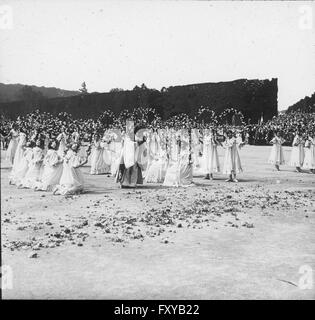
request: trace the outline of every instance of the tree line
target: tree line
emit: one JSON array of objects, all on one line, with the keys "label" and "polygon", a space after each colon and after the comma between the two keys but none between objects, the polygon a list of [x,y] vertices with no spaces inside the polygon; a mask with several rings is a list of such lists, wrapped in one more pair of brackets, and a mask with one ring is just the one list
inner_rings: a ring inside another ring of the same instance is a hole
[{"label": "tree line", "polygon": [[252,122],[256,122],[262,117],[266,120],[270,119],[277,114],[277,79],[267,80],[253,80],[241,79],[228,82],[194,84],[190,85],[164,87],[160,90],[148,88],[143,84],[140,86],[135,86],[133,90],[124,90],[116,88],[106,93],[88,93],[86,84],[82,85],[82,89],[78,95],[67,97],[62,97],[47,99],[41,95],[33,92],[27,88],[23,91],[23,100],[7,103],[0,103],[0,109],[2,113],[11,118],[28,113],[36,109],[38,109],[43,112],[57,113],[65,111],[78,118],[96,118],[105,110],[110,110],[117,114],[125,109],[131,110],[137,107],[149,107],[154,108],[159,115],[164,119],[182,113],[193,116],[201,106],[208,107],[218,114],[225,109],[234,108],[242,112],[246,121],[250,118]]}]

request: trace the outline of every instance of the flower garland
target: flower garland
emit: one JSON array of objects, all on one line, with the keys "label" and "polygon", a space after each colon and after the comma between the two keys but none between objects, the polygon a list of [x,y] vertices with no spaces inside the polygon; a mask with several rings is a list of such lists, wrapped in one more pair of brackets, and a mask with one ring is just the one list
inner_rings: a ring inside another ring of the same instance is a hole
[{"label": "flower garland", "polygon": [[197,114],[195,117],[196,121],[199,125],[200,128],[204,128],[209,126],[210,125],[214,125],[215,127],[218,123],[217,117],[216,114],[211,108],[202,106],[198,109]]},{"label": "flower garland", "polygon": [[235,117],[237,116],[243,126],[245,124],[244,121],[244,117],[241,111],[238,110],[234,108],[227,108],[229,109],[225,109],[219,116],[219,119],[221,123],[222,124],[226,124],[228,121],[230,117],[231,119],[230,124],[236,125],[232,123],[233,121],[233,116],[235,122]]},{"label": "flower garland", "polygon": [[175,128],[176,130],[186,128],[192,127],[196,126],[196,122],[195,120],[190,118],[187,114],[183,113],[177,115],[175,115],[168,119],[164,124],[170,128]]}]

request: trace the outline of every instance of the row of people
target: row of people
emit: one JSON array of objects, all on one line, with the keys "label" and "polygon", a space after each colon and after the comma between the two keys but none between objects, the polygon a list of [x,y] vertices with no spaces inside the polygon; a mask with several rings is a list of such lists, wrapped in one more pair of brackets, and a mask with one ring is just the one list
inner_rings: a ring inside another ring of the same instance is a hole
[{"label": "row of people", "polygon": [[[147,183],[161,183],[166,186],[187,186],[193,184],[193,175],[205,175],[205,179],[213,179],[213,175],[221,171],[217,147],[221,146],[225,148],[224,162],[222,173],[228,175],[227,181],[237,182],[236,175],[243,171],[239,152],[246,142],[242,138],[241,132],[228,132],[226,138],[223,142],[218,139],[216,130],[206,130],[202,136],[198,136],[198,130],[182,130],[178,132],[170,130],[136,132],[132,134],[124,133],[120,138],[113,132],[106,130],[103,137],[97,134],[94,135],[93,142],[85,148],[75,138],[70,145],[66,143],[66,137],[49,141],[46,149],[44,140],[39,139],[27,141],[27,136],[22,130],[18,135],[10,179],[10,183],[15,184],[21,188],[32,188],[36,190],[52,191],[58,194],[68,194],[82,191],[83,185],[83,176],[79,168],[87,163],[90,155],[91,169],[89,174],[111,174],[122,187],[134,187],[138,184]],[[315,174],[315,140],[314,133],[310,134],[307,140],[302,139],[301,132],[297,132],[294,140],[289,164],[295,167],[300,172],[303,166]],[[279,171],[279,166],[284,163],[283,147],[284,140],[277,131],[271,142],[272,146],[269,160]]]},{"label": "row of people", "polygon": [[43,141],[38,139],[35,143],[29,141],[19,144],[16,153],[9,179],[10,184],[14,184],[19,188],[29,188],[38,191],[53,191],[54,194],[60,194],[64,195],[69,194],[78,193],[83,190],[84,181],[83,176],[79,168],[87,163],[87,158],[90,153],[90,149],[86,151],[86,157],[82,157],[79,153],[79,145],[75,143],[61,156],[57,149],[57,142],[52,140],[49,144],[45,155]]},{"label": "row of people", "polygon": [[[56,194],[70,194],[82,191],[83,185],[83,177],[79,168],[87,163],[90,155],[91,167],[91,174],[111,173],[119,183],[121,187],[133,187],[144,182],[151,183],[162,183],[166,186],[185,186],[193,183],[193,171],[207,172],[206,178],[212,178],[212,173],[220,171],[217,147],[219,143],[211,131],[205,142],[206,150],[201,157],[199,153],[195,156],[191,149],[191,142],[188,135],[184,137],[175,136],[171,137],[166,136],[159,136],[156,132],[147,138],[144,136],[134,138],[126,133],[117,149],[110,150],[110,145],[117,142],[109,140],[102,144],[99,136],[95,135],[93,143],[89,146],[85,152],[80,152],[80,146],[77,142],[65,148],[62,153],[60,149],[61,144],[54,140],[49,142],[47,151],[45,151],[44,141],[39,139],[35,142],[26,140],[26,133],[20,133],[12,168],[9,179],[11,184],[15,184],[18,188],[30,188],[36,190],[52,191]],[[235,138],[231,131],[223,145],[226,149],[223,172],[229,175],[228,181],[236,181],[236,174],[242,171],[240,157],[238,151],[245,144],[239,138]],[[112,154],[109,158],[107,150]],[[195,165],[192,157],[196,161]]]},{"label": "row of people", "polygon": [[[292,149],[290,159],[288,165],[295,167],[297,172],[301,172],[301,168],[303,167],[306,169],[310,170],[310,172],[315,174],[315,131],[309,131],[309,133],[305,138],[300,131],[297,131],[294,137],[292,145]],[[276,131],[274,136],[270,143],[272,146],[271,152],[269,158],[269,163],[273,164],[278,171],[280,170],[280,165],[283,165],[285,162],[284,158],[283,145],[285,143],[285,139],[284,139],[279,131]]]}]

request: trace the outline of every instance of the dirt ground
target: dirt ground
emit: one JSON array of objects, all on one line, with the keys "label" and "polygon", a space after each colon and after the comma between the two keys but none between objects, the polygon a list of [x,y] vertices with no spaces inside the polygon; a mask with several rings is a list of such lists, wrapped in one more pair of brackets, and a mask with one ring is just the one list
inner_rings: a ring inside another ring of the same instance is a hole
[{"label": "dirt ground", "polygon": [[[2,290],[3,298],[60,299],[269,299],[315,299],[315,175],[307,173],[296,173],[293,168],[284,165],[278,173],[267,163],[270,147],[246,146],[241,154],[244,173],[239,175],[239,183],[226,183],[225,176],[218,174],[212,182],[199,177],[194,178],[195,186],[184,188],[166,188],[159,185],[145,185],[133,190],[119,189],[112,177],[88,175],[89,166],[83,168],[86,184],[86,193],[79,196],[65,197],[24,189],[20,190],[8,184],[9,167],[1,154],[1,202],[2,264],[10,266],[13,272],[13,287]],[[300,266],[310,266],[313,270],[313,289],[304,289],[299,286]],[[285,148],[285,159],[289,158],[290,148]],[[220,147],[220,159],[222,164],[223,151]]]}]

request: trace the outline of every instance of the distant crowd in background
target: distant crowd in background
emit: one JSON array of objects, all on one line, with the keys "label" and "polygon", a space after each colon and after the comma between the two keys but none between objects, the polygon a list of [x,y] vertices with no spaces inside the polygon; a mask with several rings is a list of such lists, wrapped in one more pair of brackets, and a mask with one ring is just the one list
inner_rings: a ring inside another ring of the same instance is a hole
[{"label": "distant crowd in background", "polygon": [[10,132],[12,128],[26,133],[29,139],[37,140],[39,138],[43,140],[48,137],[51,140],[56,139],[61,132],[65,132],[69,139],[75,135],[80,142],[91,142],[95,134],[103,135],[104,131],[108,129],[117,129],[123,132],[125,129],[126,120],[133,120],[137,126],[153,130],[164,129],[184,129],[191,128],[199,130],[210,128],[216,130],[219,137],[224,140],[225,133],[230,130],[236,130],[241,133],[244,140],[251,145],[268,145],[276,131],[280,134],[284,140],[284,145],[291,146],[297,130],[306,137],[310,133],[315,131],[315,113],[292,112],[280,114],[265,122],[261,119],[257,124],[247,123],[243,121],[244,117],[240,112],[234,109],[227,109],[221,116],[216,116],[213,111],[201,107],[197,115],[193,119],[184,114],[180,114],[172,117],[164,121],[156,114],[154,109],[150,108],[137,108],[132,112],[124,110],[116,117],[110,110],[106,111],[96,119],[74,119],[70,114],[63,112],[55,115],[37,110],[24,116],[19,116],[16,120],[8,119],[2,115],[1,120],[1,148],[6,150],[11,138]]},{"label": "distant crowd in background", "polygon": [[295,135],[299,131],[306,138],[307,135],[315,130],[315,113],[291,112],[293,113],[287,113],[281,114],[277,116],[266,122],[262,122],[258,124],[250,125],[245,126],[245,130],[247,130],[249,134],[249,144],[256,145],[268,145],[270,141],[273,137],[275,132],[279,131],[279,133],[285,141],[284,145],[291,146]]}]

